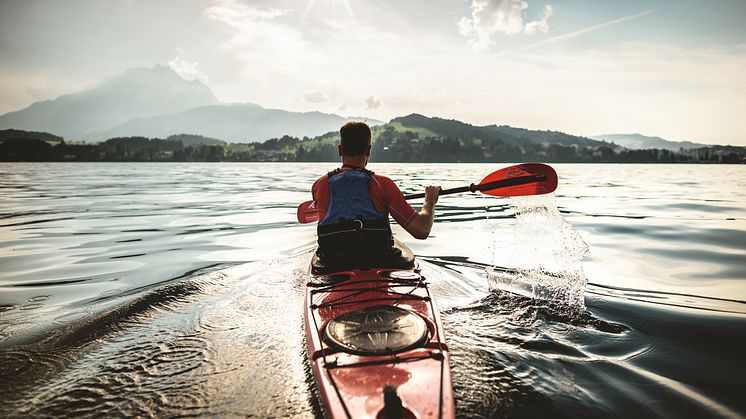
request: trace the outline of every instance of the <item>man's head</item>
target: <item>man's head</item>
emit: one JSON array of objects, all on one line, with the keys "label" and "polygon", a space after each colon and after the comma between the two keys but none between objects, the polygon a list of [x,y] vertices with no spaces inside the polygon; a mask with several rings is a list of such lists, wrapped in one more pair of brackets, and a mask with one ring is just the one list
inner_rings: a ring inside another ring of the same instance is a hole
[{"label": "man's head", "polygon": [[343,125],[340,130],[340,139],[339,152],[340,156],[353,157],[360,157],[369,155],[371,142],[371,131],[368,125],[363,122],[355,122],[351,121]]}]

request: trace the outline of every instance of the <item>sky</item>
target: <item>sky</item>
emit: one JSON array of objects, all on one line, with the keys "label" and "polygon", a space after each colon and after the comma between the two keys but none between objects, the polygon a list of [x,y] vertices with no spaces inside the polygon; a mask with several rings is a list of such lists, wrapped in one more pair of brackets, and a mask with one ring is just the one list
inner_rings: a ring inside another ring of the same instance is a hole
[{"label": "sky", "polygon": [[83,89],[131,68],[168,65],[186,79],[201,79],[222,102],[255,103],[265,107],[298,111],[316,111],[383,120],[414,113],[464,121],[477,125],[494,124],[564,132],[585,136],[615,133],[639,133],[673,140],[746,146],[746,0],[297,0],[0,0],[0,114],[24,108],[32,103]]}]

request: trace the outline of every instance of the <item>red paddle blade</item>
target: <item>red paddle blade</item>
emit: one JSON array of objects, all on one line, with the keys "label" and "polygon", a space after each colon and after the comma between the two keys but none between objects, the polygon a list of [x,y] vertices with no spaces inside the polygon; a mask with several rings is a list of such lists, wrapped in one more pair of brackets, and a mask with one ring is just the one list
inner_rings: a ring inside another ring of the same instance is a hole
[{"label": "red paddle blade", "polygon": [[518,165],[512,166],[493,172],[482,180],[475,188],[486,195],[507,197],[512,196],[521,196],[545,194],[552,192],[557,188],[557,175],[554,169],[547,165],[539,163],[524,163]]},{"label": "red paddle blade", "polygon": [[307,201],[302,203],[298,206],[297,213],[298,221],[301,223],[309,223],[318,221],[320,218],[320,211],[313,206],[313,201]]}]

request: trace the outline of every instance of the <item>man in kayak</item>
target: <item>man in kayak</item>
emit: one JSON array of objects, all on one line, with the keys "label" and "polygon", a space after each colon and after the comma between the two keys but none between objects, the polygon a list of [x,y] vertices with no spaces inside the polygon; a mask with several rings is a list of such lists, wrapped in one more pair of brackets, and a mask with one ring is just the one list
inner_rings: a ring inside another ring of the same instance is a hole
[{"label": "man in kayak", "polygon": [[428,186],[425,191],[425,199],[421,211],[416,211],[405,199],[397,185],[390,179],[365,169],[371,154],[371,129],[363,122],[349,122],[341,127],[338,151],[342,161],[341,167],[317,179],[312,187],[313,205],[319,212],[317,257],[323,260],[343,260],[350,263],[352,259],[376,260],[373,264],[402,256],[395,246],[388,220],[388,214],[416,239],[426,239],[430,233],[434,220],[434,208],[439,198],[440,186]]}]

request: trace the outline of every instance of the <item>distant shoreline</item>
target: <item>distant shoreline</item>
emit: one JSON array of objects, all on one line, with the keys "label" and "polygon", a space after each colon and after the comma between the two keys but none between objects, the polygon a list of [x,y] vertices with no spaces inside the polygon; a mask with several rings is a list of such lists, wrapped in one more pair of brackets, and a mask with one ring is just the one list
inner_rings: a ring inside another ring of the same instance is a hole
[{"label": "distant shoreline", "polygon": [[[398,163],[505,163],[538,161],[548,163],[684,163],[735,164],[746,163],[746,147],[716,145],[687,149],[682,147],[677,150],[662,148],[630,149],[612,142],[594,140],[552,131],[534,131],[503,126],[476,127],[457,121],[426,117],[414,114],[372,128],[372,161]],[[219,139],[190,134],[176,134],[163,139],[138,136],[113,138],[94,144],[67,142],[61,137],[47,133],[16,130],[0,131],[0,161],[13,162],[338,162],[338,132],[331,132],[314,138],[285,136],[252,143],[228,143]]]},{"label": "distant shoreline", "polygon": [[[132,160],[126,161],[122,160],[118,161],[101,160],[97,161],[71,160],[37,161],[10,160],[0,160],[0,164],[15,164],[19,163],[28,164],[41,164],[54,163],[77,164],[111,163],[111,164],[122,163],[127,164],[132,163],[167,164],[187,164],[191,163],[200,164],[265,164],[270,163],[283,164],[328,163],[332,165],[340,163],[340,160],[332,161],[138,161]],[[746,162],[729,163],[719,162],[698,161],[684,162],[576,162],[540,161],[541,163],[552,164],[595,165],[603,164],[616,165],[730,165],[746,164]],[[370,160],[370,165],[381,164],[419,164],[424,165],[447,164],[516,164],[524,163],[524,161],[458,162],[402,162],[380,161]]]}]

